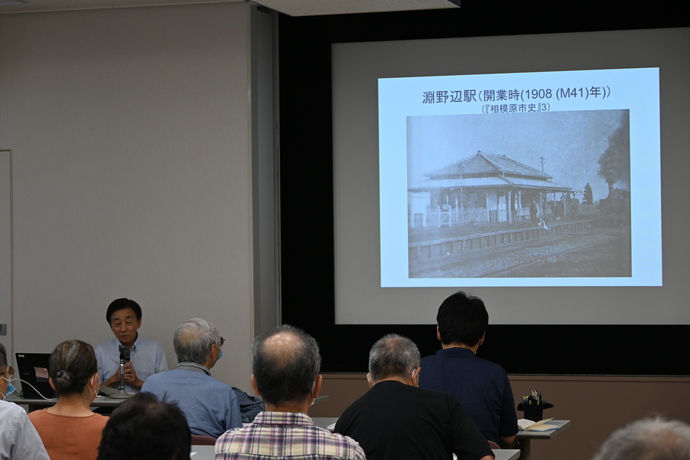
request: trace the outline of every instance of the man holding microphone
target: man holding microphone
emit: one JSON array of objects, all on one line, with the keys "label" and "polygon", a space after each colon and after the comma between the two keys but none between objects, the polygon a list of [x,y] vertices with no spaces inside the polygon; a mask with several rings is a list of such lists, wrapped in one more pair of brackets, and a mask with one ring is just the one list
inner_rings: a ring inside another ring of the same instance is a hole
[{"label": "man holding microphone", "polygon": [[125,297],[113,301],[107,309],[106,318],[115,336],[113,340],[100,344],[96,349],[96,356],[99,366],[99,378],[102,385],[111,387],[119,388],[121,381],[121,368],[124,372],[125,392],[130,393],[138,393],[147,377],[154,374],[168,370],[165,354],[159,343],[139,336],[138,331],[142,322],[142,310],[138,303]]}]

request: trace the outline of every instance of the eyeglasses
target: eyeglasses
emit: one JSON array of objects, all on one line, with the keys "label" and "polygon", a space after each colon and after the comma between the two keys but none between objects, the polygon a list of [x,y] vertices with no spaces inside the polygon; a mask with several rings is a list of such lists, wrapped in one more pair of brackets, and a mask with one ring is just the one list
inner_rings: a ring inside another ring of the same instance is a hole
[{"label": "eyeglasses", "polygon": [[13,367],[9,366],[8,366],[5,371],[3,371],[0,375],[8,373],[10,376],[14,375],[15,371]]},{"label": "eyeglasses", "polygon": [[221,336],[218,344],[219,347],[222,347],[225,341],[226,340],[222,337]]}]

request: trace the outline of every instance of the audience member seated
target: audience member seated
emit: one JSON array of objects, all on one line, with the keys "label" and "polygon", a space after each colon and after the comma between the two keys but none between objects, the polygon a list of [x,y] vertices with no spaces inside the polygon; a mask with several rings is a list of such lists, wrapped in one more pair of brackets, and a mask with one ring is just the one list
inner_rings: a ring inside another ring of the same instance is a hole
[{"label": "audience member seated", "polygon": [[451,396],[444,393],[418,388],[420,354],[418,348],[411,340],[398,335],[390,334],[377,341],[370,351],[368,381],[371,389],[346,409],[335,425],[335,431],[351,437],[361,444],[368,460],[409,459],[448,460],[455,453],[459,460],[493,460],[493,454],[487,441],[479,432],[460,404]]},{"label": "audience member seated", "polygon": [[634,422],[614,432],[603,444],[592,460],[690,460],[690,426],[683,422],[674,420],[670,421],[662,418],[650,418]]},{"label": "audience member seated", "polygon": [[123,347],[129,351],[130,359],[124,366],[124,373],[125,389],[127,393],[134,393],[139,392],[145,380],[151,375],[168,370],[168,366],[165,354],[159,343],[142,337],[137,333],[142,324],[142,310],[138,303],[130,299],[122,298],[112,301],[106,312],[106,319],[116,339],[98,345],[96,349],[96,355],[99,366],[99,377],[102,385],[118,388],[121,382],[120,369],[120,354]]},{"label": "audience member seated", "polygon": [[468,296],[463,292],[457,292],[444,300],[437,312],[437,338],[442,342],[442,348],[435,355],[424,357],[421,361],[420,387],[439,391],[450,394],[458,400],[485,438],[504,447],[513,446],[518,431],[517,418],[512,389],[507,374],[501,366],[475,356],[479,347],[484,343],[489,320],[488,313],[482,300],[478,297]]},{"label": "audience member seated", "polygon": [[267,410],[260,413],[252,424],[240,429],[231,430],[220,437],[216,443],[216,460],[264,460],[294,458],[306,458],[314,460],[366,459],[362,448],[350,438],[332,433],[316,426],[307,414],[308,409],[320,392],[322,378],[319,374],[321,360],[317,342],[301,330],[285,325],[255,339],[252,345],[252,375],[250,379],[254,391],[263,397]]},{"label": "audience member seated", "polygon": [[37,460],[50,460],[39,435],[27,416],[26,412],[19,405],[4,401],[4,397],[14,392],[14,386],[9,382],[14,371],[8,364],[7,353],[4,345],[0,344],[0,460],[22,460],[26,459]]},{"label": "audience member seated", "polygon": [[245,423],[251,423],[259,413],[265,409],[263,400],[255,396],[252,396],[240,389],[235,387],[231,387],[235,393],[240,410],[242,422]]},{"label": "audience member seated", "polygon": [[52,460],[94,460],[97,456],[97,449],[100,442],[102,430],[109,418],[91,411],[90,405],[97,394],[99,386],[97,361],[92,346],[80,340],[68,340],[57,345],[49,358],[49,383],[58,395],[58,401],[54,406],[29,413],[29,417],[38,432],[49,455]]},{"label": "audience member seated", "polygon": [[150,376],[143,385],[142,391],[153,393],[159,400],[176,404],[186,416],[192,434],[211,436],[216,438],[229,429],[243,426],[239,406],[233,388],[213,378],[210,372],[222,355],[221,347],[225,342],[211,322],[199,318],[193,318],[179,325],[174,334],[174,348],[179,362],[176,369]]},{"label": "audience member seated", "polygon": [[190,460],[191,448],[191,434],[183,413],[174,405],[158,401],[154,395],[143,392],[127,400],[115,409],[104,429],[98,455],[97,460]]}]

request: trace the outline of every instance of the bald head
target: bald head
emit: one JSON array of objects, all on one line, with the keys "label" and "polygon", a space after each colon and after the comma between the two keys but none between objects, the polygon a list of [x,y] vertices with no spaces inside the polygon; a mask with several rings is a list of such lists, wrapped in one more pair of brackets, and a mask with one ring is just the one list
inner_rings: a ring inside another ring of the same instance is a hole
[{"label": "bald head", "polygon": [[321,360],[318,345],[314,339],[303,331],[288,325],[283,325],[262,336],[257,337],[252,344],[252,367],[255,384],[263,398],[268,404],[279,405],[289,402],[304,402],[311,395],[315,380],[319,372]]}]

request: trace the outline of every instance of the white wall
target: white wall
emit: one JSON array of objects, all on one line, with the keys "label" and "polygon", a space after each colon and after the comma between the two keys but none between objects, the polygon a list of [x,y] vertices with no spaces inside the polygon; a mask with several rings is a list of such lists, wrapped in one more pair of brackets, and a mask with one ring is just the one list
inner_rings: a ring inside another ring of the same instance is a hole
[{"label": "white wall", "polygon": [[119,296],[137,299],[144,311],[142,334],[164,344],[170,367],[176,362],[172,347],[172,332],[178,323],[195,315],[211,320],[227,340],[222,361],[211,371],[219,380],[249,390],[249,344],[253,335],[253,268],[250,84],[250,6],[242,3],[25,14],[0,16],[0,148],[13,151],[13,302],[11,310],[12,352],[49,352],[61,340],[79,338],[94,344],[113,338],[104,317],[108,303]]}]

